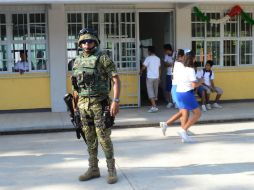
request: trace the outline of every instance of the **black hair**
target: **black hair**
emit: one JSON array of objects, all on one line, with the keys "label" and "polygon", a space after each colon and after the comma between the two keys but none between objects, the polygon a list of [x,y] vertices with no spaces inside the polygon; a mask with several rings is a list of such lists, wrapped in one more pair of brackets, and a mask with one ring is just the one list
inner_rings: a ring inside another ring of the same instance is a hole
[{"label": "black hair", "polygon": [[20,55],[23,54],[27,55],[27,50],[21,50],[19,51]]},{"label": "black hair", "polygon": [[205,63],[208,64],[212,67],[214,64],[212,60],[209,60]]},{"label": "black hair", "polygon": [[164,44],[163,48],[165,49],[163,50],[168,50],[173,51],[171,44]]},{"label": "black hair", "polygon": [[182,49],[178,49],[176,53],[176,58],[177,60],[180,56],[181,57],[185,55],[184,53],[184,50]]},{"label": "black hair", "polygon": [[201,62],[199,61],[195,61],[194,63],[194,67],[197,67],[195,68],[200,67],[201,67]]},{"label": "black hair", "polygon": [[187,58],[188,57],[196,58],[194,57],[196,56],[194,51],[192,50],[186,53]]},{"label": "black hair", "polygon": [[148,51],[151,53],[155,53],[155,47],[153,46],[148,46]]}]

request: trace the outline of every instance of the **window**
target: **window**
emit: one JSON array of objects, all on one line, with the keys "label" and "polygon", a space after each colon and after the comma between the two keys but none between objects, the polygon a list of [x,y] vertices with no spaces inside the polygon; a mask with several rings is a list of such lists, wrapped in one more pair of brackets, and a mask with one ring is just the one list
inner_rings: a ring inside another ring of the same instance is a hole
[{"label": "window", "polygon": [[47,53],[46,48],[46,44],[40,43],[36,44],[31,44],[30,46],[30,50],[31,64],[32,62],[31,69],[34,70],[47,70],[47,59],[46,57]]},{"label": "window", "polygon": [[[227,21],[224,25],[224,37],[237,37],[238,35],[238,17],[234,16],[236,17],[231,17],[229,21]],[[225,17],[225,14],[224,15]]]},{"label": "window", "polygon": [[[8,13],[4,14],[0,14],[0,35],[1,33],[0,42],[0,72],[15,72],[15,65],[17,65],[17,62],[21,60],[20,53],[21,51],[25,53],[27,57],[25,62],[27,63],[26,65],[27,71],[32,72],[47,71],[48,64],[47,53],[47,26],[46,17],[45,13],[16,13],[14,14]],[[10,31],[7,34],[7,30]]]},{"label": "window", "polygon": [[240,49],[240,60],[241,60],[240,64],[245,65],[251,64],[252,60],[252,41],[250,40],[246,41],[240,41],[240,45],[239,43]]},{"label": "window", "polygon": [[[215,65],[220,66],[224,66],[228,67],[232,66],[247,65],[253,64],[252,46],[253,44],[253,26],[245,21],[239,16],[232,17],[228,22],[220,24],[211,24],[206,22],[200,21],[198,17],[192,12],[192,48],[196,51],[197,57],[197,61],[201,62],[201,66],[204,66],[204,63],[208,60],[213,60]],[[223,12],[219,13],[220,12],[215,13],[207,12],[206,15],[211,19],[219,19],[227,14]],[[248,15],[252,17],[251,13]]]},{"label": "window", "polygon": [[[220,63],[220,39],[219,41],[220,33],[220,25],[218,24],[212,24],[199,20],[199,19],[193,12],[192,15],[192,44],[192,48],[196,53],[196,59],[200,64],[200,66],[204,66],[205,61],[209,60],[213,60],[215,65],[219,65]],[[220,13],[207,13],[207,16],[212,19],[216,19],[220,18]]]},{"label": "window", "polygon": [[193,12],[191,16],[192,24],[192,37],[204,37],[205,35],[205,22],[201,20],[200,20]]},{"label": "window", "polygon": [[75,60],[75,57],[79,54],[80,50],[77,43],[78,39],[78,35],[80,30],[85,27],[93,28],[99,32],[99,30],[98,13],[68,13],[67,16],[68,35],[67,36],[67,56],[68,70],[71,71],[72,69],[73,64]]},{"label": "window", "polygon": [[12,53],[13,63],[12,68],[14,68],[18,60],[20,60],[19,54],[20,50],[27,51],[27,61],[29,64],[29,71],[47,71],[47,50],[46,19],[46,15],[43,13],[25,13],[23,14],[12,14],[13,32],[13,36]]},{"label": "window", "polygon": [[0,45],[0,71],[6,71],[8,70],[7,59],[7,46],[5,45]]},{"label": "window", "polygon": [[104,32],[104,36],[106,36],[105,41],[104,47],[111,56],[119,71],[120,70],[136,70],[136,44],[135,21],[135,14],[132,12],[128,12],[120,13],[115,12],[111,13],[105,13],[104,16],[104,25],[105,29]]},{"label": "window", "polygon": [[135,14],[132,12],[104,12],[99,13],[67,13],[67,29],[68,33],[67,40],[67,44],[68,70],[72,70],[72,66],[76,56],[79,54],[79,48],[77,43],[78,39],[78,34],[81,29],[85,27],[93,28],[98,31],[98,34],[101,41],[101,48],[107,52],[107,53],[113,60],[119,70],[135,70],[137,66],[136,61],[136,35]]},{"label": "window", "polygon": [[0,38],[1,41],[5,41],[7,37],[6,28],[6,18],[4,14],[0,14],[0,35],[1,33]]},{"label": "window", "polygon": [[226,66],[236,66],[236,57],[237,59],[236,51],[237,41],[235,40],[225,40],[223,41],[224,47],[224,51],[223,55],[224,59],[223,65]]},{"label": "window", "polygon": [[6,41],[7,37],[6,28],[6,18],[4,14],[0,14],[0,71],[6,71],[8,70],[7,59],[8,61],[7,52],[7,46]]}]

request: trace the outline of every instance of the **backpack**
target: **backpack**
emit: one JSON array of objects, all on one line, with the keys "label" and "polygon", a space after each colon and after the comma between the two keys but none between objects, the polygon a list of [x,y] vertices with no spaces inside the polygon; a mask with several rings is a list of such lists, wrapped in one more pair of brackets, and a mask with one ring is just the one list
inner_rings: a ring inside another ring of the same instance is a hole
[{"label": "backpack", "polygon": [[204,77],[205,73],[207,72],[211,73],[209,75],[210,80],[212,75],[212,70],[207,71],[204,67],[203,71],[203,75],[202,75],[204,79]]}]

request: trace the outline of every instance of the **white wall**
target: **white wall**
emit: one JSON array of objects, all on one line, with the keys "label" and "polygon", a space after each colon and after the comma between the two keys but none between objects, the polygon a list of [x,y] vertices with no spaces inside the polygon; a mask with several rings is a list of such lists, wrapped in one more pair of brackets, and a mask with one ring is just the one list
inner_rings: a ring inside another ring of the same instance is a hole
[{"label": "white wall", "polygon": [[50,69],[51,103],[52,112],[62,112],[66,111],[66,107],[64,103],[63,98],[66,92],[66,37],[65,12],[64,5],[59,4],[57,5],[51,5],[48,11],[49,43],[49,53]]},{"label": "white wall", "polygon": [[191,6],[184,7],[182,8],[178,6],[176,6],[176,47],[177,49],[190,48],[191,50]]}]

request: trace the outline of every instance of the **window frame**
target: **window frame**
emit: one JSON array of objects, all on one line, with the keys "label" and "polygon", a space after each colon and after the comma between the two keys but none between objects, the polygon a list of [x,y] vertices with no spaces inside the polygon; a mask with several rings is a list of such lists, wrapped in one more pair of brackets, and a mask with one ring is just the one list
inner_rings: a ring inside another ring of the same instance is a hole
[{"label": "window frame", "polygon": [[[68,29],[69,24],[81,24],[81,29],[85,27],[85,20],[84,15],[87,14],[98,14],[98,36],[100,31],[99,15],[99,11],[67,11],[65,12],[66,24],[66,56],[67,60],[66,67],[68,72],[70,73],[73,71],[68,69],[68,65],[71,60],[76,58],[79,55],[80,51],[80,50],[77,46],[76,52],[76,56],[71,58],[71,57],[68,56],[68,44],[71,43],[76,44],[78,41],[78,39],[68,39]],[[81,14],[81,22],[68,22],[68,14]]]},{"label": "window frame", "polygon": [[[229,37],[225,36],[224,29],[226,23],[220,23],[220,36],[218,37],[207,37],[207,23],[205,23],[205,32],[203,37],[193,37],[192,33],[191,35],[191,44],[196,41],[203,41],[204,45],[204,63],[206,62],[207,56],[207,42],[214,41],[219,41],[220,43],[220,50],[219,55],[220,57],[219,64],[213,66],[215,67],[220,68],[234,68],[243,67],[254,66],[254,25],[251,25],[252,29],[252,36],[242,36],[240,33],[241,29],[241,25],[240,27],[242,21],[240,16],[237,16],[236,22],[237,24],[237,35],[234,37]],[[236,64],[233,66],[224,66],[224,56],[226,55],[224,49],[224,42],[225,40],[229,40],[236,41],[236,49],[235,53],[236,57]],[[241,64],[240,45],[241,40],[242,41],[252,41],[251,46],[252,44],[251,59],[251,63],[249,64]],[[205,14],[210,13],[220,13],[221,18],[226,15],[225,14],[225,10],[214,10],[214,11],[207,9],[201,11],[205,13]],[[191,20],[191,32],[193,29],[193,23],[197,23],[196,22]],[[254,15],[254,12],[252,11],[248,11],[246,12],[252,14],[252,19]],[[193,12],[190,13],[193,14]]]},{"label": "window frame", "polygon": [[[66,43],[67,69],[69,73],[73,71],[68,70],[68,64],[71,59],[68,55],[68,43],[76,43],[79,39],[68,39],[68,28],[69,24],[78,24],[79,23],[68,22],[68,14],[81,14],[81,22],[83,29],[85,24],[84,15],[87,13],[98,14],[97,27],[98,25],[98,35],[101,41],[100,47],[102,51],[108,51],[112,52],[112,58],[119,72],[131,71],[135,71],[138,67],[137,60],[137,55],[132,56],[133,60],[131,64],[128,63],[128,61],[123,61],[122,58],[124,56],[122,53],[122,48],[123,44],[131,43],[135,43],[135,48],[126,48],[129,49],[133,49],[137,50],[137,37],[136,28],[137,24],[135,10],[121,10],[117,9],[117,10],[100,9],[92,11],[86,10],[66,11]],[[111,21],[111,17],[109,18],[109,22],[106,21],[105,16],[107,14],[113,14],[119,19],[117,31],[119,31],[120,34],[107,37],[105,33],[106,25],[114,25],[113,21]],[[126,22],[124,26],[126,30],[128,23],[130,26],[130,38],[121,37],[120,35],[122,24],[121,18],[122,19],[121,13],[130,14],[130,19],[134,19],[134,21]],[[111,43],[115,49],[109,48],[108,49],[106,45],[107,43]],[[117,50],[119,60],[114,60],[115,56],[116,48]],[[79,50],[75,50],[78,52],[76,54],[78,55]],[[135,29],[133,31],[133,24]],[[126,67],[122,66],[126,65]],[[133,36],[134,33],[134,38]]]},{"label": "window frame", "polygon": [[7,71],[0,70],[0,73],[4,73],[8,72],[8,56],[9,58],[8,53],[8,37],[7,32],[8,34],[7,27],[7,18],[5,13],[0,12],[1,15],[4,15],[5,19],[5,23],[0,23],[1,27],[4,26],[5,26],[6,35],[6,39],[5,40],[1,40],[0,38],[0,46],[6,46],[6,52],[7,56],[6,59],[0,59],[0,61],[7,61]]},{"label": "window frame", "polygon": [[[13,72],[13,69],[15,60],[13,56],[13,45],[16,44],[25,44],[26,46],[28,60],[29,66],[29,71],[25,73],[49,73],[49,46],[48,39],[49,41],[48,34],[48,20],[47,11],[45,10],[28,10],[16,11],[10,10],[12,11],[0,11],[0,14],[4,14],[6,18],[6,30],[7,40],[3,41],[0,40],[0,45],[7,45],[7,71],[0,71],[0,74],[13,74],[13,75],[17,74],[17,72]],[[12,16],[16,14],[26,14],[27,16],[27,32],[28,38],[25,40],[14,40],[13,37],[13,27]],[[44,14],[45,18],[45,22],[41,23],[46,25],[45,26],[45,39],[41,40],[36,39],[31,39],[30,27],[31,26],[29,25],[34,23],[30,23],[30,14]],[[46,70],[32,70],[31,51],[31,46],[36,44],[41,44],[45,45],[45,50]]]}]

